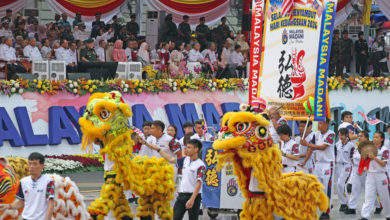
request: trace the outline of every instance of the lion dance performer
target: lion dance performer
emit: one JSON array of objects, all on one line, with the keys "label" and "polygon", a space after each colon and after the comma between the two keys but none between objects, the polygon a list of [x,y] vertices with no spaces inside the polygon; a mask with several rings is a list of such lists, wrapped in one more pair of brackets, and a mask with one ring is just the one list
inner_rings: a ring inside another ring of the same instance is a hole
[{"label": "lion dance performer", "polygon": [[213,146],[216,150],[220,150],[218,157],[218,163],[217,168],[221,169],[226,162],[233,162],[234,174],[238,176],[238,182],[241,189],[246,200],[243,205],[243,210],[240,215],[241,219],[247,220],[260,219],[274,219],[273,215],[280,216],[287,220],[300,219],[304,220],[318,219],[317,208],[324,211],[328,208],[328,199],[325,193],[320,189],[324,188],[315,176],[302,173],[302,172],[282,174],[281,153],[277,146],[273,143],[268,131],[269,121],[262,114],[258,114],[248,111],[252,107],[240,107],[241,110],[245,109],[245,111],[226,113],[223,117],[221,132],[218,140],[214,142]]},{"label": "lion dance performer", "polygon": [[128,119],[132,114],[129,105],[124,102],[119,92],[115,91],[108,93],[95,93],[89,98],[84,116],[79,121],[83,133],[82,150],[92,150],[92,143],[100,143],[101,147],[100,153],[105,157],[105,183],[102,187],[100,197],[95,200],[88,209],[94,219],[103,219],[111,210],[115,219],[132,219],[133,215],[123,192],[123,190],[130,190],[139,196],[139,206],[137,209],[137,216],[143,219],[154,219],[155,212],[162,220],[172,219],[173,213],[172,208],[170,208],[170,200],[172,200],[175,187],[173,167],[169,163],[163,159],[136,156],[138,157],[133,158],[132,150],[133,142],[131,138],[132,130],[128,128]]}]

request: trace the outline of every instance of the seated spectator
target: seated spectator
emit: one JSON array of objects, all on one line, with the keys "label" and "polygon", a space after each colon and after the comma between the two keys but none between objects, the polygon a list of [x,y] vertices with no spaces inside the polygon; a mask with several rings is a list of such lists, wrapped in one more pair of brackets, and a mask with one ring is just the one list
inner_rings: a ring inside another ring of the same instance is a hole
[{"label": "seated spectator", "polygon": [[132,52],[131,50],[132,54],[132,61],[135,62],[138,60],[137,56],[138,52],[138,44],[136,40],[132,40]]},{"label": "seated spectator", "polygon": [[86,47],[82,49],[81,48],[80,55],[80,61],[83,62],[91,62],[102,61],[97,55],[94,49],[94,43],[93,39],[89,38],[88,40],[84,41]]},{"label": "seated spectator", "polygon": [[175,48],[176,50],[176,43],[174,42],[170,42],[169,45],[169,52],[172,52]]},{"label": "seated spectator", "polygon": [[191,49],[188,55],[188,61],[191,62],[198,62],[203,63],[204,61],[204,56],[200,53],[199,49],[200,51],[200,44],[198,43],[196,43],[193,48],[194,49]]},{"label": "seated spectator", "polygon": [[181,51],[182,51],[184,46],[181,43],[180,47],[177,48],[171,52],[170,56],[169,65],[169,69],[170,73],[176,75],[182,71],[182,68],[179,67],[185,67],[185,64],[184,57]]},{"label": "seated spectator", "polygon": [[89,34],[85,31],[85,24],[83,22],[79,22],[81,23],[78,23],[78,28],[74,33],[73,35],[75,40],[85,41],[86,40],[89,38]]},{"label": "seated spectator", "polygon": [[238,73],[238,77],[241,78],[243,77],[246,78],[246,62],[241,52],[241,47],[240,45],[236,45],[235,47],[235,51],[233,51],[231,55],[231,59],[232,63],[237,65],[236,70],[237,68]]},{"label": "seated spectator", "polygon": [[106,29],[100,29],[99,34],[96,38],[95,41],[95,47],[97,47],[102,39],[103,40],[107,43],[108,41],[109,40],[114,37],[113,29],[111,28],[110,27],[106,33],[105,30]]},{"label": "seated spectator", "polygon": [[62,29],[60,36],[60,39],[65,39],[69,41],[73,41],[74,39],[74,37],[71,31],[71,27],[69,23],[65,23],[62,27],[63,27],[63,31]]},{"label": "seated spectator", "polygon": [[0,37],[13,37],[13,34],[9,27],[9,23],[7,19],[4,19],[3,23],[2,21],[2,28],[0,30]]},{"label": "seated spectator", "polygon": [[41,50],[41,54],[42,58],[44,58],[51,59],[52,55],[52,49],[50,47],[50,41],[47,39],[43,39],[41,42],[42,46]]},{"label": "seated spectator", "polygon": [[95,51],[98,56],[98,58],[100,58],[103,62],[106,61],[105,56],[106,41],[102,39],[103,40],[100,40],[99,44],[95,49]]},{"label": "seated spectator", "polygon": [[155,62],[159,61],[160,54],[162,47],[162,42],[161,42],[157,44],[156,44],[154,49],[151,52],[151,62],[153,63],[157,63]]},{"label": "seated spectator", "polygon": [[125,50],[126,55],[128,59],[128,61],[132,61],[132,42],[133,41],[129,40],[126,42],[126,46],[127,46]]},{"label": "seated spectator", "polygon": [[47,28],[46,34],[47,38],[50,42],[53,42],[54,40],[58,40],[60,35],[60,32],[57,24],[52,23],[48,23]]},{"label": "seated spectator", "polygon": [[250,48],[248,43],[245,40],[245,36],[242,34],[238,34],[236,38],[237,39],[236,41],[236,45],[240,45],[241,47],[241,52],[246,60],[247,58],[248,60],[249,56]]},{"label": "seated spectator", "polygon": [[70,54],[70,52],[68,48],[69,44],[67,40],[62,39],[60,42],[61,47],[57,49],[55,53],[56,59],[60,61],[65,61],[67,70],[67,72],[74,72],[76,67],[76,63],[73,63],[73,56],[71,59]]},{"label": "seated spectator", "polygon": [[25,48],[24,46],[23,52],[24,56],[29,58],[29,61],[42,61],[42,57],[40,52],[37,46],[36,45],[36,39],[34,38],[30,38],[29,41],[29,46],[28,44]]},{"label": "seated spectator", "polygon": [[118,62],[127,62],[128,60],[124,49],[123,48],[123,42],[120,40],[116,40],[115,44],[114,45],[114,49],[112,53],[112,57],[113,61]]},{"label": "seated spectator", "polygon": [[184,59],[187,59],[188,57],[188,55],[191,49],[191,44],[187,43],[188,44],[185,44],[184,48],[182,52],[182,53],[184,57]]},{"label": "seated spectator", "polygon": [[170,45],[167,43],[163,43],[163,48],[161,49],[160,56],[161,64],[163,64],[164,65],[169,63],[170,55],[169,49]]},{"label": "seated spectator", "polygon": [[21,36],[24,38],[22,39],[27,39],[28,37],[28,33],[25,29],[25,20],[21,20],[18,25],[18,29],[17,27],[14,32],[14,36]]},{"label": "seated spectator", "polygon": [[208,73],[210,69],[213,72],[218,71],[218,63],[216,51],[216,46],[214,42],[210,42],[208,46],[208,49],[206,49],[202,51],[202,55],[203,55],[205,59],[205,63],[207,60],[206,70]]},{"label": "seated spectator", "polygon": [[77,46],[76,42],[73,41],[70,45],[68,52],[69,54],[69,58],[67,64],[67,72],[76,72],[77,70],[77,62],[78,64],[77,57]]},{"label": "seated spectator", "polygon": [[7,64],[8,72],[8,79],[16,79],[18,78],[16,74],[17,73],[24,73],[27,71],[26,70],[23,66],[19,65],[16,61],[16,52],[14,48],[12,47],[13,43],[13,41],[12,37],[7,37],[7,38],[4,45],[1,47],[0,48],[1,52],[0,53],[3,57],[1,58],[9,63]]},{"label": "seated spectator", "polygon": [[29,39],[30,38],[34,37],[34,38],[38,39],[38,20],[37,20],[35,21],[34,22],[34,23],[28,25],[27,30]]},{"label": "seated spectator", "polygon": [[149,45],[145,42],[144,41],[141,45],[139,50],[137,56],[138,61],[142,63],[143,66],[151,64],[150,63],[150,55],[149,51],[150,49]]}]

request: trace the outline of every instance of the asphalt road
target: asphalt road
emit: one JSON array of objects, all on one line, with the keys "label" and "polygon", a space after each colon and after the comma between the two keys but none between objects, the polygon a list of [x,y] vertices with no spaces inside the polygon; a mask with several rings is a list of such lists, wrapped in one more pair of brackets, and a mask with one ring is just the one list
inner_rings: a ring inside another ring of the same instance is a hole
[{"label": "asphalt road", "polygon": [[[98,197],[100,192],[100,188],[104,182],[103,175],[103,171],[99,171],[93,172],[74,174],[64,175],[65,176],[69,176],[72,180],[76,182],[81,192],[85,196],[85,201],[88,205]],[[357,215],[346,215],[338,211],[339,207],[339,203],[336,192],[333,197],[333,208],[331,212],[331,219],[334,220],[340,219],[349,220],[355,220],[360,218],[360,212],[364,199],[364,194],[362,193],[360,201]],[[216,219],[221,220],[234,220],[238,219],[236,214],[229,214],[231,213],[220,213]],[[373,214],[371,219],[376,220],[382,220],[386,219],[383,211],[382,214],[378,215]],[[207,215],[204,209],[204,215],[199,219],[207,220],[211,219]],[[132,205],[133,212],[135,212],[136,205]],[[184,218],[188,220],[188,217]]]}]

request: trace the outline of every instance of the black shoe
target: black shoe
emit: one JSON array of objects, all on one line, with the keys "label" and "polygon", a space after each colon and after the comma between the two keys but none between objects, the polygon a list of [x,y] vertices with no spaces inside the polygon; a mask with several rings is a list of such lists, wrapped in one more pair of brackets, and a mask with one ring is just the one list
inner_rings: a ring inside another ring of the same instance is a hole
[{"label": "black shoe", "polygon": [[381,213],[383,208],[376,208],[375,212],[373,213],[376,214],[380,214]]},{"label": "black shoe", "polygon": [[328,213],[322,213],[319,219],[325,219],[323,220],[327,219],[330,219],[330,217]]},{"label": "black shoe", "polygon": [[369,219],[363,218],[358,219],[361,220],[367,220]]},{"label": "black shoe", "polygon": [[350,209],[348,208],[343,212],[348,215],[349,214],[356,214],[356,209]]},{"label": "black shoe", "polygon": [[339,211],[342,212],[343,212],[348,209],[348,206],[345,204],[341,204]]}]

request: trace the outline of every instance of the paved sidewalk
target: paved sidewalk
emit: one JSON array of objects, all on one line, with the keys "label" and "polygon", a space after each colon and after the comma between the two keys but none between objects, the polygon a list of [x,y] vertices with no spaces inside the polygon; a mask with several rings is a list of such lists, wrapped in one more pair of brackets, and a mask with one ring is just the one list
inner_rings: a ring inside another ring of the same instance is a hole
[{"label": "paved sidewalk", "polygon": [[[65,176],[69,176],[72,180],[76,182],[79,188],[85,199],[86,204],[88,205],[98,197],[100,193],[100,189],[104,181],[103,176],[103,171],[97,171],[95,172],[90,172],[86,173],[63,175]],[[345,220],[357,220],[360,216],[360,212],[364,199],[364,195],[362,192],[357,215],[346,215],[338,211],[339,207],[339,202],[336,194],[334,194],[333,203],[333,208],[331,212],[331,219],[334,220],[342,219]],[[238,219],[236,214],[222,213],[215,219],[222,220],[234,220]],[[374,220],[382,220],[386,219],[385,215],[383,210],[381,215],[373,215],[371,219]],[[206,209],[203,211],[204,215],[199,219],[207,220],[211,219],[207,215]],[[131,204],[134,214],[136,206],[133,204]],[[188,220],[188,217],[184,218]]]}]

